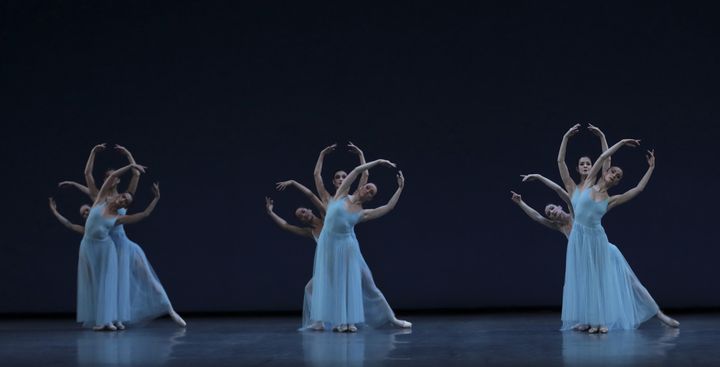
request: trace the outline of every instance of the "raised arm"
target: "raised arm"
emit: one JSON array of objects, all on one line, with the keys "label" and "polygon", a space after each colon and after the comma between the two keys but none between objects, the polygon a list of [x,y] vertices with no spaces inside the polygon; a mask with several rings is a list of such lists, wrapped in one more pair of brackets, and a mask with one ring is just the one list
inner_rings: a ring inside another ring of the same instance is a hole
[{"label": "raised arm", "polygon": [[[600,139],[602,152],[608,151],[608,144],[604,133],[598,128],[592,124],[588,124],[588,129],[595,135]],[[602,170],[603,175],[611,166],[611,157],[607,157],[609,158],[603,163]]]},{"label": "raised arm", "polygon": [[[351,142],[349,142],[348,147],[350,151],[357,154],[359,158],[359,162],[361,166],[362,165],[366,163],[366,162],[363,151],[358,147]],[[358,188],[363,186],[368,183],[369,175],[369,170],[368,172],[367,170],[362,172],[358,185]]]},{"label": "raised arm", "polygon": [[608,205],[608,210],[627,202],[635,197],[643,191],[652,175],[655,167],[655,161],[654,150],[649,150],[646,157],[648,164],[648,169],[636,187],[633,188],[620,195],[615,195],[609,198]]},{"label": "raised arm", "polygon": [[533,220],[549,228],[556,230],[560,230],[560,228],[553,222],[543,216],[534,209],[528,205],[523,201],[521,196],[513,191],[511,191],[512,197],[511,196],[512,201],[516,203],[523,211],[529,217]]},{"label": "raised arm", "polygon": [[387,204],[373,209],[363,209],[360,220],[362,222],[378,218],[383,216],[393,210],[397,203],[400,197],[404,187],[405,180],[402,171],[398,171],[397,178],[398,187],[396,191],[390,199]]},{"label": "raised arm", "polygon": [[559,151],[557,159],[557,162],[560,175],[567,192],[570,193],[575,189],[576,184],[571,177],[567,166],[565,162],[566,154],[567,143],[570,137],[571,137],[578,133],[581,124],[577,124],[572,127],[564,134]]},{"label": "raised arm", "polygon": [[133,168],[137,169],[144,174],[145,170],[145,167],[135,164],[130,164],[111,173],[111,175],[106,179],[97,195],[95,200],[95,204],[96,204],[105,199],[110,192],[114,186],[117,178],[129,170]]},{"label": "raised arm", "polygon": [[395,167],[395,164],[387,160],[379,159],[374,161],[361,165],[355,168],[350,172],[336,192],[335,198],[339,198],[347,195],[352,184],[362,172],[378,165],[386,165],[391,167]]},{"label": "raised arm", "polygon": [[115,223],[117,225],[121,225],[135,223],[140,221],[148,217],[152,213],[158,202],[160,198],[159,184],[157,182],[153,184],[152,190],[154,197],[150,204],[146,208],[144,211],[130,215],[123,215],[118,217]]},{"label": "raised arm", "polygon": [[[134,196],[137,189],[138,184],[140,175],[140,171],[134,168],[133,167],[132,172],[133,175],[130,181],[127,192],[128,191]],[[115,149],[126,156],[130,164],[137,164],[133,157],[129,150],[122,146],[116,144]]]},{"label": "raised arm", "polygon": [[279,191],[284,191],[288,186],[292,186],[296,188],[306,196],[320,212],[324,216],[326,209],[325,205],[312,191],[303,185],[294,180],[288,180],[286,181],[278,182],[276,185],[276,189]]},{"label": "raised arm", "polygon": [[89,196],[90,196],[90,193],[88,187],[82,185],[76,182],[72,181],[63,181],[58,184],[58,187],[63,188],[73,187],[77,189],[83,193]]},{"label": "raised arm", "polygon": [[286,220],[285,220],[279,216],[273,211],[274,203],[272,199],[266,196],[266,212],[277,225],[282,229],[289,232],[302,236],[313,237],[312,230],[309,228],[304,228],[289,224]]},{"label": "raised arm", "polygon": [[325,148],[320,152],[314,171],[314,178],[317,192],[320,198],[324,203],[328,202],[331,196],[330,195],[325,188],[324,183],[322,177],[322,169],[325,155],[331,152],[336,148],[337,144],[333,144]]},{"label": "raised arm", "polygon": [[597,160],[593,165],[589,172],[585,182],[582,184],[584,185],[589,182],[594,183],[597,175],[602,167],[605,161],[609,158],[623,146],[626,145],[632,147],[639,146],[641,140],[637,139],[622,139],[614,145],[600,155],[600,156]]},{"label": "raised arm", "polygon": [[93,170],[96,156],[97,152],[103,151],[107,145],[105,143],[94,146],[92,149],[85,168],[84,173],[85,178],[87,187],[89,191],[89,195],[93,200],[97,197],[98,193],[98,189],[94,180],[93,174]]},{"label": "raised arm", "polygon": [[84,234],[84,227],[80,225],[74,224],[67,219],[58,212],[56,204],[53,198],[51,196],[49,199],[49,206],[51,211],[58,220],[67,228],[81,234]]},{"label": "raised arm", "polygon": [[538,180],[552,190],[568,205],[571,215],[575,216],[574,215],[571,200],[567,192],[557,184],[543,176],[539,174],[530,174],[526,175],[521,175],[523,182],[527,182],[531,181]]}]

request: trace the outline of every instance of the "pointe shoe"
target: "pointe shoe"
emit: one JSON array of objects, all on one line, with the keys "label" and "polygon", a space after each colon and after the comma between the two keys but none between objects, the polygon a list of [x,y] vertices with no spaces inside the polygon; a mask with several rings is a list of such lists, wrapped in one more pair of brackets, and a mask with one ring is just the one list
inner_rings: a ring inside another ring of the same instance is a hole
[{"label": "pointe shoe", "polygon": [[607,334],[609,330],[607,327],[603,326],[602,326],[598,328],[598,332],[601,334]]},{"label": "pointe shoe", "polygon": [[324,327],[323,323],[318,321],[319,322],[314,322],[310,327],[311,330],[316,331],[324,331]]},{"label": "pointe shoe", "polygon": [[347,325],[343,324],[344,325],[339,325],[334,327],[333,330],[335,332],[346,332],[348,329]]},{"label": "pointe shoe", "polygon": [[406,329],[412,328],[412,323],[409,322],[404,320],[394,319],[393,321],[392,319],[392,324],[397,327],[401,328]]},{"label": "pointe shoe", "polygon": [[595,327],[591,327],[586,331],[590,334],[594,334],[598,333],[599,329],[600,328]]},{"label": "pointe shoe", "polygon": [[571,328],[575,331],[585,332],[589,330],[590,329],[590,325],[586,324],[577,324]]},{"label": "pointe shoe", "polygon": [[356,325],[354,324],[350,324],[347,329],[347,331],[352,333],[357,332],[358,329]]},{"label": "pointe shoe", "polygon": [[179,314],[177,314],[174,310],[170,310],[169,314],[173,321],[179,325],[181,327],[186,327],[186,322],[181,318]]},{"label": "pointe shoe", "polygon": [[666,315],[661,311],[660,310],[657,314],[658,319],[665,325],[672,328],[679,328],[680,324],[677,320],[673,319]]},{"label": "pointe shoe", "polygon": [[114,323],[114,325],[117,329],[118,330],[124,330],[126,328],[124,324],[123,323],[118,321],[119,322]]}]

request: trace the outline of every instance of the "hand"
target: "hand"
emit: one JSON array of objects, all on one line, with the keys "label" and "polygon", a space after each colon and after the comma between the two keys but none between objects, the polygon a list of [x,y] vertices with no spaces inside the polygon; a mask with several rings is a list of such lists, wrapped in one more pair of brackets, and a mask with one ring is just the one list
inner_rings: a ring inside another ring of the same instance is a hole
[{"label": "hand", "polygon": [[54,202],[54,198],[50,197],[49,198],[49,205],[50,209],[54,212],[57,210],[57,206],[55,200]]},{"label": "hand", "polygon": [[355,154],[361,155],[363,154],[362,150],[351,142],[348,142],[348,145],[347,145],[350,152],[357,153]]},{"label": "hand", "polygon": [[534,181],[534,180],[538,179],[539,174],[530,174],[526,175],[520,175],[522,178],[522,182]]},{"label": "hand", "polygon": [[514,191],[510,191],[512,195],[511,200],[517,204],[519,204],[521,201],[522,203],[522,198],[520,194],[515,193]]},{"label": "hand", "polygon": [[63,181],[58,184],[58,187],[63,188],[69,187],[72,186],[72,182],[70,181]]},{"label": "hand", "polygon": [[324,155],[329,153],[335,150],[337,146],[337,144],[335,143],[325,148],[321,151],[321,155]]},{"label": "hand", "polygon": [[587,127],[592,133],[598,137],[600,137],[604,136],[604,134],[600,129],[595,126],[591,124],[588,124],[588,127]]},{"label": "hand", "polygon": [[396,166],[397,165],[393,163],[388,160],[383,159],[379,159],[375,161],[378,165],[382,165],[391,167],[395,168]]},{"label": "hand", "polygon": [[267,212],[272,212],[273,210],[274,204],[273,200],[269,197],[265,197],[266,204],[265,204]]},{"label": "hand", "polygon": [[402,171],[398,171],[397,178],[398,186],[400,189],[404,188],[405,180]]},{"label": "hand", "polygon": [[130,156],[131,154],[126,148],[118,144],[116,144],[114,148],[121,153],[127,156]]},{"label": "hand", "polygon": [[581,126],[579,123],[573,126],[565,133],[565,137],[569,138],[577,134],[578,133]]},{"label": "hand", "polygon": [[646,156],[646,157],[649,167],[655,167],[655,163],[654,148],[653,150],[649,150],[647,151],[648,153]]},{"label": "hand", "polygon": [[131,166],[132,168],[137,170],[142,173],[145,173],[148,168],[147,166],[143,166],[138,164],[131,164]]},{"label": "hand", "polygon": [[102,143],[97,145],[92,148],[92,153],[96,153],[102,151],[106,148],[106,143]]},{"label": "hand", "polygon": [[277,191],[284,191],[286,188],[294,183],[294,180],[286,180],[288,181],[284,181],[276,183],[276,187]]},{"label": "hand", "polygon": [[152,191],[155,197],[155,198],[159,198],[160,196],[159,182],[155,182],[152,187]]},{"label": "hand", "polygon": [[632,147],[636,147],[640,145],[640,139],[623,139],[622,141],[624,145],[626,145]]}]

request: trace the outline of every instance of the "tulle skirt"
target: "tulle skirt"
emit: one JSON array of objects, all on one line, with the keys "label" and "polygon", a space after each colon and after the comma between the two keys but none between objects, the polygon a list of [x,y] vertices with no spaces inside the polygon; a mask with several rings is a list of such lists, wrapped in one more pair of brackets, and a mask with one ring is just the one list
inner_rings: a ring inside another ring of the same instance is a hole
[{"label": "tulle skirt", "polygon": [[128,323],[142,323],[169,313],[171,305],[168,297],[158,278],[141,247],[129,239],[123,234],[114,234],[113,238],[118,254],[118,310],[119,320]]},{"label": "tulle skirt", "polygon": [[577,324],[602,325],[611,329],[633,329],[657,313],[658,309],[653,299],[639,281],[618,249],[609,242],[602,226],[586,226],[576,222],[569,237],[566,260],[565,282],[563,292],[562,315],[562,330],[569,330]]},{"label": "tulle skirt", "polygon": [[109,237],[102,240],[83,237],[79,251],[77,290],[77,321],[87,327],[106,325],[118,320],[118,307],[117,303],[118,289],[118,262],[117,253],[114,243]]}]

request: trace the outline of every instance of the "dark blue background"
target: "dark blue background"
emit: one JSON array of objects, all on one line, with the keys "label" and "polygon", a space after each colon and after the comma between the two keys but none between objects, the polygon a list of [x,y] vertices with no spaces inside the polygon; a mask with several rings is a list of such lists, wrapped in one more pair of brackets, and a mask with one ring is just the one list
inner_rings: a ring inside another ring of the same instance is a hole
[{"label": "dark blue background", "polygon": [[[86,200],[76,192],[56,189],[57,182],[66,179],[80,180],[90,147],[101,142],[125,144],[150,171],[142,177],[134,212],[151,200],[150,181],[160,180],[163,198],[150,219],[128,227],[129,236],[142,245],[178,311],[259,311],[300,309],[304,283],[312,276],[313,242],[279,230],[264,213],[264,195],[273,195],[278,213],[291,221],[295,206],[308,204],[297,192],[274,193],[274,182],[294,177],[312,188],[312,172],[318,152],[326,145],[350,140],[362,147],[368,159],[386,158],[401,164],[408,184],[394,213],[357,227],[361,248],[377,282],[394,308],[408,309],[560,306],[566,245],[563,236],[530,221],[509,199],[512,188],[537,208],[558,200],[538,183],[520,184],[519,173],[539,172],[559,181],[555,160],[562,134],[576,122],[592,122],[604,130],[611,144],[622,137],[643,138],[643,148],[656,148],[658,166],[645,192],[630,203],[611,212],[604,222],[609,237],[620,249],[662,308],[720,307],[717,265],[717,151],[719,30],[714,8],[668,1],[626,4],[554,5],[532,2],[461,4],[407,2],[375,7],[364,4],[328,5],[185,1],[160,2],[126,1],[4,1],[0,17],[0,160],[3,164],[0,258],[0,313],[74,311],[77,254],[80,237],[62,227],[47,210],[47,196],[55,196],[63,213],[78,223],[77,207]],[[616,193],[632,188],[646,170],[643,149],[624,149],[613,159],[626,173]],[[571,169],[581,154],[599,155],[598,140],[586,131],[570,142],[567,161]],[[370,173],[380,190],[375,206],[384,203],[395,189],[394,171],[380,167]],[[326,159],[325,178],[338,169],[351,170],[357,158],[341,150]],[[124,163],[115,152],[99,154],[95,174]]]}]

